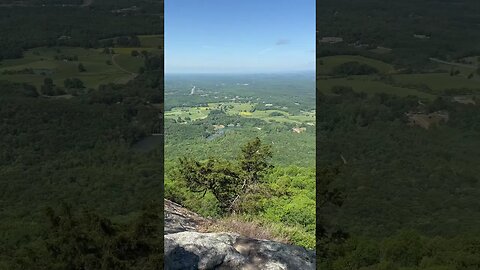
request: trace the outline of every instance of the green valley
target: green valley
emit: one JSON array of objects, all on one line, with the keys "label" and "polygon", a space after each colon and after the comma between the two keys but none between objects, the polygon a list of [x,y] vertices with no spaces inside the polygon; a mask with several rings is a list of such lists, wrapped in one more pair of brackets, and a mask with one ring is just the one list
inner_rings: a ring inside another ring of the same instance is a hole
[{"label": "green valley", "polygon": [[[225,224],[234,224],[233,220],[260,223],[262,229],[287,242],[313,248],[315,235],[315,108],[312,102],[314,85],[313,74],[303,74],[247,75],[166,75],[166,104],[169,109],[165,111],[165,197],[181,204],[200,214],[225,220]],[[221,202],[215,195],[215,189],[202,194],[193,192],[178,171],[181,166],[178,159],[185,157],[193,158],[199,162],[214,162],[210,159],[225,159],[225,162],[236,160],[244,146],[252,142],[255,138],[259,138],[262,143],[271,149],[271,160],[272,168],[250,194],[241,196],[234,215],[222,211]],[[227,226],[226,230],[236,230]]]}]

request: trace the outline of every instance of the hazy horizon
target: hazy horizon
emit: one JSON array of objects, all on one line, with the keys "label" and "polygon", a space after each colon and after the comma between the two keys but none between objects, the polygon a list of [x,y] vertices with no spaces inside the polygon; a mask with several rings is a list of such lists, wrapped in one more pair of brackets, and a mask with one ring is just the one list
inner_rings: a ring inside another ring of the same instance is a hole
[{"label": "hazy horizon", "polygon": [[260,72],[169,72],[165,71],[164,75],[217,75],[289,75],[308,74],[315,75],[316,70],[306,70],[290,71],[286,70],[288,71],[284,71]]},{"label": "hazy horizon", "polygon": [[220,0],[167,0],[165,4],[165,74],[218,74],[291,73],[315,71],[315,1],[311,0],[290,1],[282,0],[228,2]]}]

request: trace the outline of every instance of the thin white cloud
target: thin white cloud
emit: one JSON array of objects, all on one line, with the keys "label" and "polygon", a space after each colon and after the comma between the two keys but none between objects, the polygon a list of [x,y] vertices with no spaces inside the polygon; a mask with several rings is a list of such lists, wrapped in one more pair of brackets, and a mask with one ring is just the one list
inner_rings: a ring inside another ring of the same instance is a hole
[{"label": "thin white cloud", "polygon": [[270,47],[268,48],[266,48],[262,50],[259,52],[258,51],[258,55],[262,55],[272,50],[272,48]]}]

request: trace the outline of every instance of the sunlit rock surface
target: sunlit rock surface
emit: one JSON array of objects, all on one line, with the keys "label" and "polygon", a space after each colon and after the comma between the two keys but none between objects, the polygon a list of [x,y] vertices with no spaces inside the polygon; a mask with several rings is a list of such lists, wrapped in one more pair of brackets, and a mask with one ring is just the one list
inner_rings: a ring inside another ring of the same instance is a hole
[{"label": "sunlit rock surface", "polygon": [[208,220],[172,202],[165,201],[165,270],[196,269],[243,269],[247,270],[264,269],[270,270],[291,269],[315,269],[315,252],[307,250],[305,248],[272,241],[246,238],[234,233],[201,233],[196,231],[199,225]]}]

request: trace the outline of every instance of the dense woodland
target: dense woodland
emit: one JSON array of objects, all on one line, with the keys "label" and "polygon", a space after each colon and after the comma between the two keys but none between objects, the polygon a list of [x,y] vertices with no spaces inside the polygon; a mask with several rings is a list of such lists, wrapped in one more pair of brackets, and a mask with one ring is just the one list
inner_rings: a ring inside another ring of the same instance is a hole
[{"label": "dense woodland", "polygon": [[331,234],[341,231],[349,236],[342,240],[319,244],[325,253],[319,253],[321,266],[331,269],[400,269],[397,267],[411,267],[406,269],[478,269],[480,254],[478,237],[480,225],[480,205],[477,198],[480,194],[479,169],[480,107],[471,105],[467,106],[439,98],[426,106],[425,110],[448,110],[450,117],[449,121],[427,130],[414,126],[408,126],[408,120],[404,113],[419,106],[414,97],[400,98],[387,95],[366,96],[348,89],[335,96],[319,94],[317,142],[318,162],[320,168],[338,164],[339,172],[329,184],[329,188],[341,191],[342,205],[326,205],[318,211]]},{"label": "dense woodland", "polygon": [[[429,81],[419,81],[413,85],[401,84],[386,74],[402,73],[413,77],[436,72],[438,78],[445,76],[444,83],[478,81],[474,74],[476,62],[464,59],[476,59],[479,54],[480,37],[478,29],[480,5],[475,1],[463,0],[455,1],[426,0],[422,1],[384,1],[370,0],[354,1],[341,0],[337,1],[320,1],[317,6],[317,57],[362,55],[361,61],[339,62],[327,71],[324,64],[319,66],[321,76],[317,82],[317,163],[319,172],[317,185],[317,266],[324,269],[480,269],[480,206],[478,199],[480,192],[479,166],[480,162],[480,109],[479,105],[480,83],[472,83],[467,87],[453,83],[431,89]],[[334,44],[320,41],[324,37],[340,37],[344,41]],[[460,75],[455,64],[466,64],[473,66]],[[397,85],[396,91],[417,90],[411,94],[387,91],[389,85]],[[373,84],[365,84],[367,80],[388,82],[372,90]],[[442,66],[429,58],[442,59],[454,64]],[[394,69],[384,68],[373,59],[393,64]],[[322,87],[333,78],[342,78],[330,87]],[[421,116],[431,125],[421,125]],[[431,120],[442,115],[441,121]]]},{"label": "dense woodland", "polygon": [[[344,43],[330,45],[317,41],[317,56],[345,54],[359,54],[389,62],[401,67],[419,70],[430,66],[429,57],[451,60],[471,55],[480,55],[479,46],[478,23],[480,19],[480,6],[476,0],[447,1],[443,0],[426,0],[418,1],[414,0],[396,1],[364,0],[357,1],[343,0],[326,0],[317,2],[317,37],[343,37]],[[391,53],[385,54],[376,54],[369,51],[379,46],[392,49]],[[417,38],[413,35],[425,35],[426,39]]]},{"label": "dense woodland", "polygon": [[[188,117],[166,119],[166,155],[165,196],[203,215],[221,219],[239,213],[243,220],[259,222],[289,242],[312,248],[315,244],[314,218],[317,214],[316,237],[318,265],[321,269],[404,270],[424,269],[461,270],[480,269],[480,206],[479,202],[480,120],[478,88],[454,88],[435,91],[427,87],[410,86],[429,97],[364,92],[340,83],[325,91],[318,91],[316,105],[317,118],[316,135],[318,168],[314,167],[315,130],[305,123],[269,122],[265,118],[232,116],[228,108],[210,110],[207,117],[194,120]],[[163,240],[161,200],[163,191],[163,139],[144,144],[163,128],[162,57],[146,57],[141,74],[128,84],[107,84],[91,90],[73,77],[55,86],[47,77],[42,87],[1,80],[9,72],[32,73],[28,68],[0,73],[0,269],[161,269]],[[451,61],[480,56],[479,6],[476,0],[375,1],[324,0],[317,3],[317,37],[342,37],[343,43],[331,44],[318,42],[317,56],[358,55],[392,64],[397,72],[421,74],[441,69],[430,57]],[[0,62],[20,58],[27,49],[43,46],[76,46],[90,48],[138,46],[137,34],[161,34],[163,1],[120,1],[32,0],[23,2],[0,0]],[[171,97],[166,104],[166,112],[178,107],[208,106],[209,102],[228,102],[238,94],[256,104],[247,113],[266,111],[268,117],[298,116],[315,108],[311,83],[306,77],[280,79],[276,77],[203,77],[199,95],[189,95],[188,90],[200,79],[192,75],[189,79],[171,80],[165,92]],[[336,66],[324,74],[349,80],[356,76],[368,76],[389,85],[400,84],[375,66],[357,61],[350,61]],[[448,119],[426,128],[411,124],[408,112],[427,114],[448,111]],[[245,152],[260,146],[272,145],[259,159],[245,158]],[[217,132],[213,126],[232,123],[236,127],[213,139]],[[244,164],[256,159],[261,177],[257,177]],[[208,90],[211,95],[223,89],[222,96],[215,100],[201,96]],[[238,191],[243,181],[253,183],[248,186],[250,196]],[[456,96],[468,97],[474,104],[454,102]],[[224,182],[220,188],[211,181],[219,176]],[[302,135],[291,132],[294,127],[307,129]],[[451,67],[450,75],[453,81],[460,72]],[[71,91],[75,92],[72,98],[61,97]],[[251,140],[260,137],[260,144]]]},{"label": "dense woodland", "polygon": [[[6,7],[0,7],[0,59],[20,58],[26,49],[44,46],[77,46],[87,48],[101,48],[108,45],[108,39],[124,36],[146,34],[157,34],[161,32],[160,27],[163,23],[162,11],[163,5],[161,1],[135,1],[131,0],[117,1],[95,1],[87,7],[69,6],[60,6],[48,1],[47,5],[36,5],[36,1],[32,1],[32,5],[22,6],[15,5]],[[111,11],[132,7],[136,5],[140,9],[129,14],[117,13]]]},{"label": "dense woodland", "polygon": [[48,218],[45,212],[47,208],[56,209],[60,203],[71,205],[72,216],[82,209],[88,209],[106,217],[111,217],[121,224],[135,220],[143,205],[150,200],[160,200],[163,187],[161,180],[163,153],[161,148],[145,153],[135,151],[132,145],[151,133],[153,129],[161,129],[161,122],[158,109],[150,105],[151,96],[158,94],[159,86],[151,87],[148,83],[152,77],[159,77],[158,73],[147,73],[126,85],[110,85],[73,99],[55,99],[36,96],[31,86],[5,82],[1,83],[0,115],[3,120],[1,124],[0,185],[2,199],[1,224],[1,244],[4,249],[0,260],[9,270],[9,258],[13,259],[18,257],[16,250],[23,252],[31,245],[40,246],[44,241],[41,235],[49,235]]},{"label": "dense woodland", "polygon": [[[88,88],[77,77],[54,82],[47,75],[41,86],[5,81],[0,74],[0,242],[0,269],[160,269],[163,265],[163,210],[162,203],[163,149],[161,142],[145,152],[136,145],[153,133],[163,129],[163,57],[144,54],[143,72],[126,84],[104,84],[96,88]],[[26,49],[47,46],[93,47],[138,46],[137,34],[161,34],[163,22],[162,13],[163,1],[46,1],[0,2],[0,65],[9,58],[20,58]],[[124,13],[123,9],[136,5],[137,9]],[[90,69],[79,64],[79,69]]]},{"label": "dense woodland", "polygon": [[[319,127],[318,147],[322,154],[318,160],[322,163],[337,159],[342,155],[347,162],[342,178],[343,184],[356,191],[350,191],[347,201],[350,209],[337,222],[349,227],[356,226],[355,230],[377,235],[385,235],[405,226],[415,228],[433,234],[455,235],[459,231],[476,231],[480,226],[479,205],[475,198],[479,196],[478,167],[479,148],[480,122],[478,106],[467,106],[456,103],[437,100],[428,105],[436,110],[448,110],[450,114],[449,122],[427,130],[416,127],[407,126],[408,120],[403,113],[418,106],[413,99],[388,96],[362,97],[351,92],[337,97],[325,97],[321,104]],[[357,220],[351,216],[360,211],[363,215]],[[373,211],[368,211],[369,205],[376,205]]]}]

